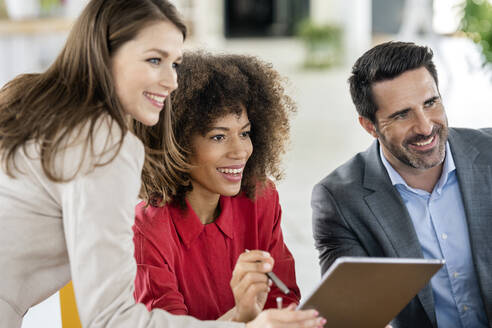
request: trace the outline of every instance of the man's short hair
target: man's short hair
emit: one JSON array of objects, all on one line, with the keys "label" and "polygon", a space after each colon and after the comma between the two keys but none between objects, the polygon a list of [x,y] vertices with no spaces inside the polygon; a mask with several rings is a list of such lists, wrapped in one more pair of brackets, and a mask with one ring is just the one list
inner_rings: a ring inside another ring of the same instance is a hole
[{"label": "man's short hair", "polygon": [[374,83],[392,79],[407,71],[422,67],[426,68],[433,78],[437,87],[438,83],[437,71],[432,60],[433,56],[433,52],[430,48],[406,42],[387,42],[376,46],[364,53],[356,62],[352,68],[352,74],[348,80],[350,87],[350,91],[353,102],[359,115],[367,118],[375,124],[375,114],[378,108],[372,93],[372,86]]}]

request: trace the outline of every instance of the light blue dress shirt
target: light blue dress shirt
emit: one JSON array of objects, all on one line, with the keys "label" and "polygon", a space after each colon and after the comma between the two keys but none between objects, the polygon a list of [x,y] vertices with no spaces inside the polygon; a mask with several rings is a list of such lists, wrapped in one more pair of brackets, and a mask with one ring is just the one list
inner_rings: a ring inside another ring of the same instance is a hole
[{"label": "light blue dress shirt", "polygon": [[462,197],[456,174],[456,169],[451,151],[448,142],[446,148],[446,155],[441,176],[431,194],[423,190],[410,187],[386,159],[380,147],[380,156],[392,182],[402,197],[411,218],[425,258],[436,259],[443,258],[447,261],[444,267],[431,279],[431,283],[438,326],[446,328],[476,328],[487,327],[487,321],[472,259],[468,230]]}]

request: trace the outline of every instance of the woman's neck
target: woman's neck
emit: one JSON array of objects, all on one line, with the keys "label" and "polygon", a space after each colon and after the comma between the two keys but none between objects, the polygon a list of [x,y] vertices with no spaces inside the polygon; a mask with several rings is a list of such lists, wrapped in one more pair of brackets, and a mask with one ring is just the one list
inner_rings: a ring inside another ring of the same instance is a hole
[{"label": "woman's neck", "polygon": [[198,217],[202,224],[208,224],[213,222],[217,218],[220,213],[219,201],[220,195],[218,194],[210,194],[206,195],[198,190],[194,189],[186,195],[187,201]]}]

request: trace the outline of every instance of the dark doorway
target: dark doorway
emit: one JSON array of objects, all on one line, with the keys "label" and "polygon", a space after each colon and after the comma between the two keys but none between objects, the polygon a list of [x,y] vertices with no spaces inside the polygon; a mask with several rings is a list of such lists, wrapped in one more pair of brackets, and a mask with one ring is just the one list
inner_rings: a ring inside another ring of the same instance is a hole
[{"label": "dark doorway", "polygon": [[309,16],[309,1],[303,0],[225,0],[225,33],[227,38],[240,37],[258,37],[281,36],[290,36],[294,34],[296,24],[303,19]]}]

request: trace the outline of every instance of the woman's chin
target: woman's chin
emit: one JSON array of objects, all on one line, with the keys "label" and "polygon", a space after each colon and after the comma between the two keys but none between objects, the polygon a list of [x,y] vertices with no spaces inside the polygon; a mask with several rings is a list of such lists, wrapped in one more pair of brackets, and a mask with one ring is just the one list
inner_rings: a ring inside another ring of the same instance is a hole
[{"label": "woman's chin", "polygon": [[143,112],[131,114],[132,118],[146,126],[152,126],[156,125],[159,121],[160,117],[158,112],[156,110],[155,114],[154,112],[150,112],[142,113]]},{"label": "woman's chin", "polygon": [[236,189],[224,191],[225,192],[221,193],[222,196],[226,196],[231,197],[238,195],[240,192],[240,187],[239,187]]},{"label": "woman's chin", "polygon": [[138,119],[136,120],[146,126],[152,126],[156,125],[159,121],[159,117],[155,118],[150,118]]}]

